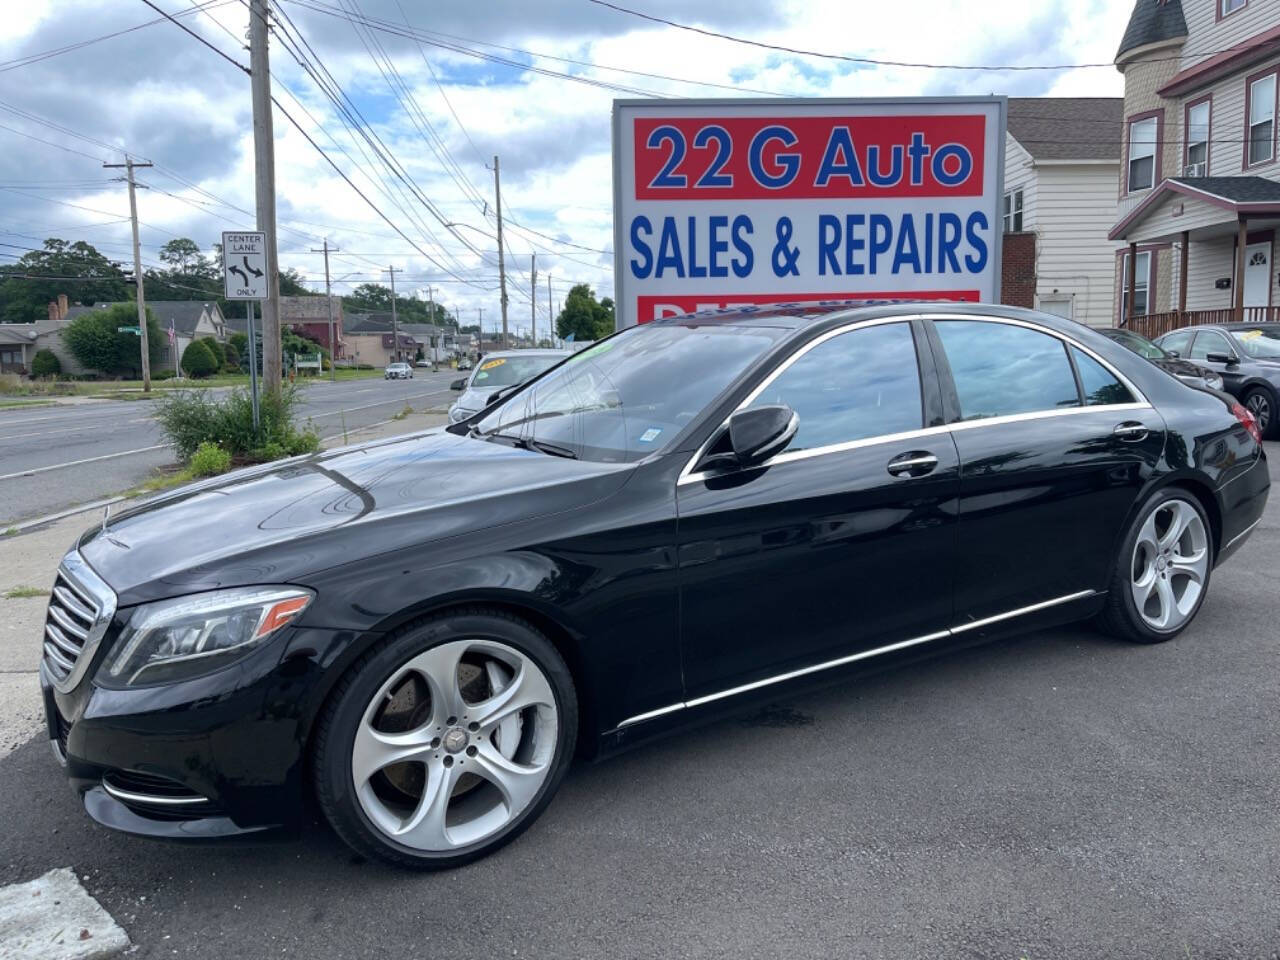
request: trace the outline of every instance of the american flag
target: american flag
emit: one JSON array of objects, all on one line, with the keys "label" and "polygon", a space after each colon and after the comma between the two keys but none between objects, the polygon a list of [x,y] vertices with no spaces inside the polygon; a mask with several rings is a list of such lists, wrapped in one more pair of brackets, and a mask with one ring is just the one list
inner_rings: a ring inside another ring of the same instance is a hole
[{"label": "american flag", "polygon": [[171,319],[168,331],[168,340],[171,347],[174,345],[176,338],[176,333],[173,320]]}]

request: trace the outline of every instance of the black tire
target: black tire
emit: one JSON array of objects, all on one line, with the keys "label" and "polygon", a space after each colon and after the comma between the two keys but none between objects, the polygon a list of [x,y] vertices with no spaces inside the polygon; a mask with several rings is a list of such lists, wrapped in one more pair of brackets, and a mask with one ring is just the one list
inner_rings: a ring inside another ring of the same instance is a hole
[{"label": "black tire", "polygon": [[[1104,608],[1096,617],[1096,625],[1103,631],[1115,637],[1133,642],[1149,644],[1162,643],[1174,638],[1193,622],[1208,592],[1212,570],[1212,560],[1216,551],[1211,524],[1203,506],[1195,495],[1180,487],[1173,486],[1157,490],[1144,503],[1123,539],[1113,565]],[[1131,579],[1135,548],[1142,528],[1149,517],[1164,504],[1175,500],[1182,501],[1192,506],[1198,515],[1207,537],[1209,560],[1204,575],[1200,594],[1186,619],[1171,629],[1157,630],[1145,621],[1139,611],[1131,589]]]},{"label": "black tire", "polygon": [[1241,403],[1254,414],[1259,423],[1264,439],[1275,439],[1280,425],[1280,420],[1277,416],[1277,400],[1275,392],[1263,386],[1254,386],[1245,391],[1241,398]]},{"label": "black tire", "polygon": [[[505,612],[479,607],[452,610],[417,621],[380,640],[349,669],[337,685],[319,719],[313,743],[313,776],[318,804],[336,833],[357,853],[404,867],[423,870],[450,869],[484,857],[510,842],[531,825],[551,801],[573,759],[578,723],[577,699],[570,671],[556,648],[530,624]],[[372,698],[397,668],[428,649],[458,639],[494,640],[514,648],[534,661],[550,682],[556,700],[557,738],[549,772],[536,797],[498,833],[447,853],[429,852],[401,845],[377,828],[369,819],[356,796],[352,770],[352,752],[356,730]]]}]

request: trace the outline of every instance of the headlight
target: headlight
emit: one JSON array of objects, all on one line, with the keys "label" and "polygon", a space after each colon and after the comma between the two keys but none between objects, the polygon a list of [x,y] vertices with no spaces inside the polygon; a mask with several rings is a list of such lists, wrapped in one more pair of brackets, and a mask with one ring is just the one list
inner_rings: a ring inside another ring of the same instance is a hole
[{"label": "headlight", "polygon": [[1211,389],[1222,390],[1224,386],[1224,382],[1221,376],[1213,372],[1206,372],[1204,379],[1205,385]]},{"label": "headlight", "polygon": [[221,590],[143,605],[135,609],[98,676],[97,683],[110,687],[140,686],[172,682],[211,672],[243,657],[301,614],[315,596],[310,590],[281,586]]},{"label": "headlight", "polygon": [[466,419],[472,415],[471,411],[465,410],[456,405],[451,407],[448,413],[449,419],[451,423],[456,423]]}]

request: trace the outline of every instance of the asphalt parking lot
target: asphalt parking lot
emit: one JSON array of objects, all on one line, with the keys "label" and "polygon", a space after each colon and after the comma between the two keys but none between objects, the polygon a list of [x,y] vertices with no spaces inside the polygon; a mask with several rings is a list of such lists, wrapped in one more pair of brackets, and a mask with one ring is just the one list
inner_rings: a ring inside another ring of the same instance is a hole
[{"label": "asphalt parking lot", "polygon": [[[71,866],[129,934],[138,957],[561,957],[1212,958],[1280,958],[1280,583],[1280,497],[1275,497],[1250,542],[1216,574],[1196,624],[1171,644],[1131,647],[1077,627],[1030,635],[801,697],[596,765],[575,767],[549,811],[521,839],[483,862],[449,873],[417,876],[359,860],[319,824],[295,842],[247,846],[172,846],[119,836],[92,825],[39,738],[0,761],[0,808],[4,813],[0,884],[29,880],[54,867]],[[1272,444],[1272,476],[1279,482],[1280,445]]]}]

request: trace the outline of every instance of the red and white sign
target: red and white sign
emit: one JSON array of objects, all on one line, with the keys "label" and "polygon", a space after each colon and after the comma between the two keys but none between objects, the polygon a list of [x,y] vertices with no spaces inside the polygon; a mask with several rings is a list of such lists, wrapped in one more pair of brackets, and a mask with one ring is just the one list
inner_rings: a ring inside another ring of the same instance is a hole
[{"label": "red and white sign", "polygon": [[616,297],[619,327],[693,311],[762,303],[902,299],[998,300],[1005,99],[702,101],[616,101],[614,109]]}]

